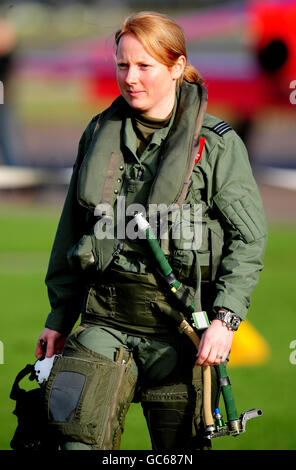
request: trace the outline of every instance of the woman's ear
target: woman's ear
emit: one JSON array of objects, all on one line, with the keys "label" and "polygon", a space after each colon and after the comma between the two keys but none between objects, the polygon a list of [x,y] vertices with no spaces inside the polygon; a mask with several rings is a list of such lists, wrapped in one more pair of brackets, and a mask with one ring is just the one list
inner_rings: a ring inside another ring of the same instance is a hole
[{"label": "woman's ear", "polygon": [[186,66],[186,62],[187,62],[186,58],[184,55],[180,55],[182,56],[179,56],[176,62],[172,67],[172,78],[176,80],[177,80],[181,77],[184,72]]}]

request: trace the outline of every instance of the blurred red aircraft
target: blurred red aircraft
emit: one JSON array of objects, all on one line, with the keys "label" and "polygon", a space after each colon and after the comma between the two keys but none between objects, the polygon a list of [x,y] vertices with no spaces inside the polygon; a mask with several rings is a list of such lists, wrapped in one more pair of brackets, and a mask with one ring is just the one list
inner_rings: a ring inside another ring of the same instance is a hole
[{"label": "blurred red aircraft", "polygon": [[[290,87],[296,86],[293,82],[296,78],[296,36],[295,32],[296,16],[296,1],[260,1],[249,1],[244,5],[238,4],[216,8],[181,17],[177,20],[185,32],[189,47],[189,60],[200,72],[204,79],[209,92],[210,103],[230,110],[242,120],[250,120],[258,111],[270,106],[291,107],[290,97],[293,91]],[[90,57],[93,65],[89,81],[93,99],[97,99],[103,96],[113,98],[119,94],[115,76],[115,67],[113,57],[112,42],[110,38],[110,42],[102,41],[98,44],[89,45]],[[235,37],[244,37],[243,46],[239,51],[230,49],[228,53],[220,47],[221,52],[193,52],[200,49],[199,42],[208,39],[226,40],[227,35],[235,41]]]},{"label": "blurred red aircraft", "polygon": [[[217,7],[199,11],[176,18],[183,29],[187,38],[190,62],[197,68],[205,80],[209,93],[210,103],[228,109],[239,115],[242,120],[250,120],[255,113],[269,106],[291,107],[290,97],[293,92],[292,86],[296,87],[293,83],[296,78],[296,36],[295,32],[296,16],[296,0],[252,0],[244,2],[235,2],[229,6]],[[103,98],[112,99],[120,94],[116,82],[113,37],[103,38],[95,38],[75,41],[58,52],[29,52],[21,58],[20,67],[23,73],[54,76],[81,76],[85,78],[90,100],[98,101]],[[203,51],[204,41],[216,41],[211,50]],[[236,43],[240,43],[239,49]]]}]

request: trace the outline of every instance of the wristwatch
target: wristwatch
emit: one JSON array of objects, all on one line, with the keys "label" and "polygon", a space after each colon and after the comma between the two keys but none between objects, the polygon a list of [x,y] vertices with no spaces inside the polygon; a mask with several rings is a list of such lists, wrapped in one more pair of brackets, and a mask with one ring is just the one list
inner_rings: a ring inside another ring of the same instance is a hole
[{"label": "wristwatch", "polygon": [[241,322],[241,318],[237,315],[234,313],[230,311],[220,311],[216,313],[215,318],[221,320],[226,327],[230,330],[235,331],[237,330]]}]

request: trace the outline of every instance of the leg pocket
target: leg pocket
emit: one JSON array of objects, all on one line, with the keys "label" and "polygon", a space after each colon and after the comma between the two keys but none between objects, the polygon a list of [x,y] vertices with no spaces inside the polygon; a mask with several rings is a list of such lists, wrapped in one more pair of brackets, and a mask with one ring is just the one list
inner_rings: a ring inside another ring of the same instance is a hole
[{"label": "leg pocket", "polygon": [[135,382],[134,378],[126,364],[121,364],[112,361],[107,358],[97,360],[93,358],[83,359],[77,357],[59,356],[55,362],[50,376],[46,384],[44,393],[46,408],[49,424],[53,431],[59,435],[62,441],[76,441],[91,445],[98,449],[112,449],[114,444],[114,436],[118,435],[118,428],[121,428],[123,411],[127,407],[126,403],[132,398]]}]

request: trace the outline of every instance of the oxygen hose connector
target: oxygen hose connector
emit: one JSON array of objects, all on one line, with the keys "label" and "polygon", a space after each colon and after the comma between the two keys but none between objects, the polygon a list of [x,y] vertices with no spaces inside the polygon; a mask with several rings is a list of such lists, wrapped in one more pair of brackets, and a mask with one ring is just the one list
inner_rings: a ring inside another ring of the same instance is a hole
[{"label": "oxygen hose connector", "polygon": [[222,415],[219,408],[216,408],[214,411],[214,417],[216,422],[216,426],[219,428],[224,426],[224,422],[222,418]]}]

